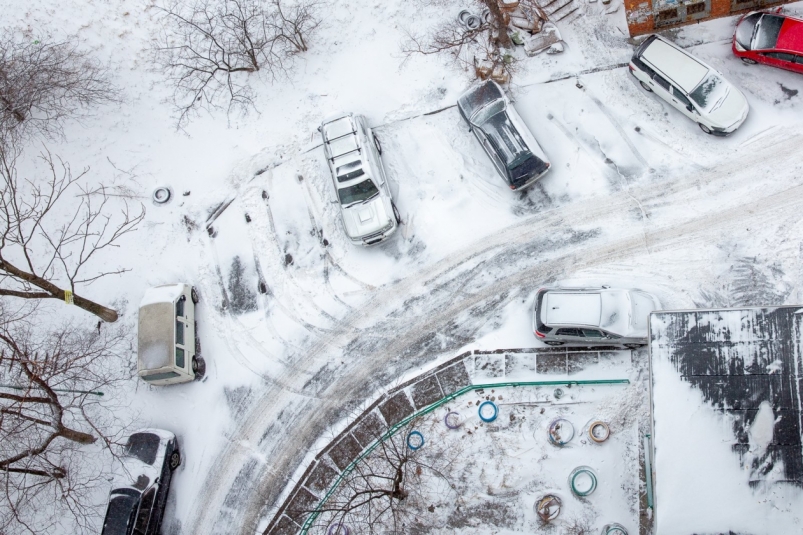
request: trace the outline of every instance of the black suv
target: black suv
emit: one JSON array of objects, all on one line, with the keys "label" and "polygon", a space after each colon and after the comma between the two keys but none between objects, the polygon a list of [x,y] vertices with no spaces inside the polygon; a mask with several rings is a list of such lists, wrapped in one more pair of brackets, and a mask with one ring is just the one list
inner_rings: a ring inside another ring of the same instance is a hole
[{"label": "black suv", "polygon": [[129,437],[125,447],[123,464],[125,479],[111,491],[101,535],[155,535],[159,532],[173,471],[182,463],[176,437],[172,432],[156,429],[146,429],[134,433]]},{"label": "black suv", "polygon": [[461,115],[468,123],[472,131],[492,161],[498,172],[505,180],[511,189],[516,190],[528,187],[549,171],[550,164],[541,148],[520,117],[499,85],[489,79],[469,89],[459,97],[457,106]]}]

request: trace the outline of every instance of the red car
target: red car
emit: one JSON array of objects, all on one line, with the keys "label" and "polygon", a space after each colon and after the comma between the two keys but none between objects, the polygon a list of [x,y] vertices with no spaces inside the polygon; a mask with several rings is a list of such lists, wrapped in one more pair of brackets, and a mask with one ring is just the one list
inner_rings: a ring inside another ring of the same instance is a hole
[{"label": "red car", "polygon": [[781,15],[776,12],[752,12],[742,17],[737,25],[732,44],[733,53],[745,63],[750,64],[761,63],[796,72],[803,73],[803,20],[792,17]]}]

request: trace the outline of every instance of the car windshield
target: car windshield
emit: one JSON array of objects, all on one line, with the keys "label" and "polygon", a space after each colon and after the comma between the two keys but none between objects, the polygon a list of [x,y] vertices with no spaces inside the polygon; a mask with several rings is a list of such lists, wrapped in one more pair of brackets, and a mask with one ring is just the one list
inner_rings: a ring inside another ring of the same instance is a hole
[{"label": "car windshield", "polygon": [[150,433],[136,433],[130,436],[125,446],[125,454],[138,459],[147,464],[152,465],[155,461],[158,450],[160,439],[157,435]]},{"label": "car windshield", "polygon": [[340,189],[338,191],[340,202],[343,206],[348,206],[357,203],[363,202],[372,198],[379,193],[377,188],[371,180],[368,179],[355,185]]},{"label": "car windshield", "polygon": [[745,17],[738,26],[736,30],[735,36],[737,43],[747,50],[752,48],[751,44],[754,36],[757,25],[757,23],[761,17],[762,13],[755,13]]},{"label": "car windshield", "polygon": [[128,535],[129,529],[133,524],[139,498],[139,493],[130,489],[119,489],[114,492],[125,492],[125,494],[116,494],[111,497],[108,507],[102,530],[101,535]]},{"label": "car windshield", "polygon": [[708,112],[712,111],[722,102],[729,92],[728,86],[720,76],[714,72],[709,72],[708,76],[691,92],[690,97],[700,108]]},{"label": "car windshield", "polygon": [[336,171],[337,178],[339,182],[345,182],[359,177],[365,174],[362,166],[361,161],[357,160],[343,165],[337,168]]},{"label": "car windshield", "polygon": [[500,99],[490,103],[483,107],[474,114],[471,119],[471,123],[477,126],[483,125],[487,122],[494,116],[504,111],[505,107],[505,104],[504,100]]},{"label": "car windshield", "polygon": [[755,33],[751,49],[756,50],[770,49],[775,48],[781,28],[786,18],[773,15],[764,14],[759,21]]}]

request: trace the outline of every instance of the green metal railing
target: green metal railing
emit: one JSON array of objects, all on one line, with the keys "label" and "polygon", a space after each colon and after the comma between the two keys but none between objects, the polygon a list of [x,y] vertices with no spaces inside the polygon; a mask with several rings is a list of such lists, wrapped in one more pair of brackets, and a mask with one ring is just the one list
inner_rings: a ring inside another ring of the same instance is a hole
[{"label": "green metal railing", "polygon": [[301,529],[301,535],[306,535],[314,522],[321,513],[321,509],[338,487],[343,480],[356,466],[360,462],[384,441],[391,437],[400,429],[416,418],[430,413],[443,405],[468,392],[489,388],[528,386],[549,386],[598,385],[631,384],[628,379],[602,379],[598,380],[556,381],[530,381],[497,383],[470,385],[462,388],[421,410],[415,412],[394,425],[365,450],[344,469],[328,491],[320,501],[313,512],[307,517]]}]

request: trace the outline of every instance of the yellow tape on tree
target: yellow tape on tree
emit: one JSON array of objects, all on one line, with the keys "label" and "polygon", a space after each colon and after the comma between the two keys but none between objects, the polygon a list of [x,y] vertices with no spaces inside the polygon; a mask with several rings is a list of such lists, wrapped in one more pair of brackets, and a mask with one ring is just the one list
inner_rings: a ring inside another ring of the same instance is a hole
[{"label": "yellow tape on tree", "polygon": [[64,293],[64,297],[65,303],[69,305],[74,304],[73,296],[73,292],[70,290],[65,290]]}]

